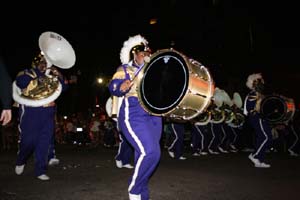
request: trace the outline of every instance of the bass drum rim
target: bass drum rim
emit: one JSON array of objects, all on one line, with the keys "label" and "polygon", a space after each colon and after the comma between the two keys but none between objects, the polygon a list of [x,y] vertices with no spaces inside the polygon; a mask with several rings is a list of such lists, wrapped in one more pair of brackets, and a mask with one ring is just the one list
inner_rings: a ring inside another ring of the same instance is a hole
[{"label": "bass drum rim", "polygon": [[[270,96],[266,96],[261,102],[260,108],[260,112],[265,119],[271,123],[274,124],[286,122],[292,119],[294,115],[295,111],[295,107],[294,106],[290,106],[290,108],[288,104],[290,102],[287,100],[293,100],[291,99],[278,95],[268,95]],[[281,103],[281,108],[276,107],[273,112],[274,113],[269,113],[267,112],[269,108],[267,104],[268,101],[276,101]],[[290,103],[294,104],[294,102],[293,101]],[[279,116],[275,118],[274,116]],[[279,115],[276,114],[278,113]],[[272,118],[271,116],[272,114]]]},{"label": "bass drum rim", "polygon": [[[147,63],[137,76],[137,92],[140,103],[146,112],[158,116],[169,117],[173,120],[186,121],[194,118],[201,113],[210,105],[215,87],[213,79],[208,69],[200,63],[171,48],[172,49],[165,49],[159,50],[152,55],[149,63]],[[154,100],[149,103],[148,96]],[[152,79],[150,75],[154,75]],[[160,105],[157,108],[156,105]]]},{"label": "bass drum rim", "polygon": [[[188,71],[188,67],[186,63],[186,61],[184,57],[182,57],[180,53],[174,50],[171,50],[168,49],[164,50],[160,50],[155,53],[151,58],[150,62],[146,65],[144,69],[141,73],[143,78],[140,81],[139,86],[139,90],[138,94],[144,108],[149,112],[154,115],[159,115],[157,116],[165,115],[170,113],[175,109],[177,105],[179,105],[187,93],[189,76]],[[154,66],[158,61],[158,60],[163,58],[165,56],[170,58],[174,58],[180,65],[181,69],[184,73],[183,79],[181,82],[183,83],[178,96],[176,96],[177,99],[174,98],[170,100],[169,99],[169,104],[165,103],[166,105],[164,108],[163,106],[159,107],[152,102],[151,103],[149,99],[146,95],[146,92],[145,85],[148,84],[147,75],[150,74],[149,70],[150,70],[154,69],[150,67]]]}]

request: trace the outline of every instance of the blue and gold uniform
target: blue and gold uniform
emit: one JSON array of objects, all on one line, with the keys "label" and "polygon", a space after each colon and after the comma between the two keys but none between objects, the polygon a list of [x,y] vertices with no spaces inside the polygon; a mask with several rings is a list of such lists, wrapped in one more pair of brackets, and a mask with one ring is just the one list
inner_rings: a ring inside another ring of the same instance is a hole
[{"label": "blue and gold uniform", "polygon": [[[162,120],[160,116],[153,116],[144,110],[139,101],[137,91],[137,81],[132,79],[139,71],[144,64],[138,65],[132,60],[126,63],[122,61],[123,65],[118,68],[109,85],[110,92],[113,96],[124,97],[119,110],[118,119],[118,126],[127,140],[134,149],[134,171],[129,181],[129,186],[128,190],[129,194],[129,199],[133,200],[148,200],[149,198],[148,182],[150,177],[159,163],[161,153],[160,146],[160,140],[162,132]],[[120,86],[127,80],[132,80],[130,89],[126,91],[121,91]],[[123,44],[124,46],[134,39],[139,37],[139,36],[133,37]],[[127,50],[131,52],[133,48],[131,47]],[[137,45],[133,40],[133,44]]]},{"label": "blue and gold uniform", "polygon": [[[36,107],[29,106],[24,104],[19,104],[19,129],[20,133],[19,144],[19,148],[16,163],[16,173],[21,174],[26,163],[29,157],[34,153],[35,159],[35,176],[39,177],[46,174],[48,162],[48,155],[49,149],[54,132],[55,124],[55,117],[56,107],[53,101],[52,102]],[[37,68],[31,68],[20,72],[16,78],[16,84],[22,91],[25,94],[37,87],[38,84],[45,79],[46,75]],[[63,90],[65,89],[67,85],[63,79],[58,78]]]},{"label": "blue and gold uniform", "polygon": [[[261,92],[256,85],[258,79],[262,79],[261,75],[257,74],[249,75],[247,85],[251,90],[248,94],[245,99],[244,110],[244,114],[248,116],[249,123],[255,132],[255,149],[253,153],[249,155],[249,159],[254,163],[255,167],[264,168],[268,168],[271,166],[265,163],[265,157],[267,148],[268,149],[272,139],[272,134],[270,126],[267,120],[262,117],[260,113],[260,103],[263,98]],[[251,84],[249,83],[249,79],[252,79]]]}]

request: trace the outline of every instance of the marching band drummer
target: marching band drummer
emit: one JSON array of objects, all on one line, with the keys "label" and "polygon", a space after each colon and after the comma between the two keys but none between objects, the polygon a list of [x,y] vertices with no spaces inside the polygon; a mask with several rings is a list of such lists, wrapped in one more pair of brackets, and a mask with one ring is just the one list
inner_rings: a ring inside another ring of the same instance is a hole
[{"label": "marching band drummer", "polygon": [[260,168],[268,168],[272,166],[264,162],[265,160],[266,151],[270,144],[272,139],[272,135],[271,128],[268,122],[264,119],[262,117],[260,113],[260,103],[262,99],[262,93],[264,89],[264,80],[261,74],[260,73],[254,74],[249,75],[246,84],[247,87],[251,90],[246,97],[244,103],[244,114],[248,116],[249,123],[255,131],[255,139],[256,143],[254,152],[247,157],[253,162],[255,167]]},{"label": "marching band drummer", "polygon": [[[48,163],[48,152],[50,147],[51,139],[54,133],[55,121],[55,115],[56,107],[54,101],[52,102],[36,107],[26,105],[19,102],[19,127],[20,135],[19,148],[16,161],[15,174],[20,175],[23,173],[26,163],[30,156],[34,153],[35,161],[35,176],[42,181],[51,179],[46,174]],[[35,89],[37,89],[40,84],[47,79],[46,71],[47,67],[47,62],[43,54],[41,53],[36,57],[34,58],[31,69],[26,69],[18,73],[15,83],[21,89],[23,94],[29,93]],[[53,75],[57,77],[62,87],[62,91],[66,88],[67,84],[62,75],[53,65],[51,68]],[[41,90],[36,92],[38,96],[42,95],[45,91]]]},{"label": "marching band drummer", "polygon": [[161,154],[160,144],[160,140],[162,132],[162,118],[159,116],[155,116],[145,111],[139,102],[136,89],[137,85],[137,81],[133,79],[140,71],[145,64],[145,59],[149,58],[150,50],[148,47],[148,41],[140,35],[135,35],[124,42],[120,55],[122,65],[118,67],[116,72],[113,76],[112,80],[109,84],[109,88],[110,92],[113,96],[124,97],[119,111],[118,120],[118,126],[128,141],[134,147],[134,171],[129,181],[128,191],[130,200],[149,200],[149,195],[148,182],[159,162]]}]

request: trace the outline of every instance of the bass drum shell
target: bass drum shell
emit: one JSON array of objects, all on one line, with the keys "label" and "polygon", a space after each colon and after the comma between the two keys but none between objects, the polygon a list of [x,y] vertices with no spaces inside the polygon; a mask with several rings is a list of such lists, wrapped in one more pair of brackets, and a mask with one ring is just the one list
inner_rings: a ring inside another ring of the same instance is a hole
[{"label": "bass drum shell", "polygon": [[262,100],[260,108],[260,112],[264,118],[273,124],[283,123],[288,121],[292,119],[294,115],[295,111],[295,105],[293,99],[287,98],[283,96],[271,95],[267,96]]},{"label": "bass drum shell", "polygon": [[138,76],[138,84],[137,89],[139,101],[145,110],[153,115],[170,117],[171,119],[182,120],[188,120],[193,118],[204,111],[209,106],[214,90],[213,80],[208,69],[198,62],[192,59],[188,59],[185,55],[173,49],[164,49],[156,52],[151,56],[150,61],[141,71]]}]

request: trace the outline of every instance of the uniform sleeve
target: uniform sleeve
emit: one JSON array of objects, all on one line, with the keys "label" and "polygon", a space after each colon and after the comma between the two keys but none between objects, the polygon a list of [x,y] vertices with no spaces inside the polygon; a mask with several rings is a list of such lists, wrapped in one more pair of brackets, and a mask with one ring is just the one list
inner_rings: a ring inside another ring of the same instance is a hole
[{"label": "uniform sleeve", "polygon": [[27,87],[28,85],[32,80],[37,78],[36,74],[33,74],[33,72],[29,70],[26,70],[19,72],[16,78],[16,85],[21,89],[23,89]]},{"label": "uniform sleeve", "polygon": [[60,82],[62,87],[62,91],[66,91],[69,87],[69,85],[68,81],[64,78],[58,78],[59,82]]},{"label": "uniform sleeve", "polygon": [[6,69],[6,67],[2,59],[0,57],[0,97],[3,109],[9,109],[11,108],[12,100],[12,82],[11,78]]},{"label": "uniform sleeve", "polygon": [[125,95],[128,91],[122,92],[120,91],[120,87],[123,82],[128,79],[126,76],[125,70],[124,70],[123,66],[122,66],[118,68],[116,72],[113,76],[113,77],[108,86],[109,90],[111,94],[111,95],[120,97]]}]

